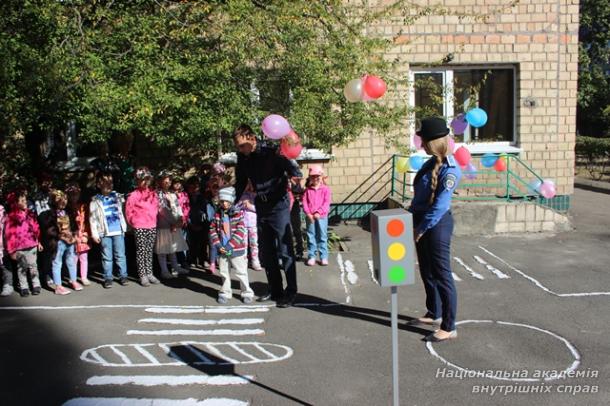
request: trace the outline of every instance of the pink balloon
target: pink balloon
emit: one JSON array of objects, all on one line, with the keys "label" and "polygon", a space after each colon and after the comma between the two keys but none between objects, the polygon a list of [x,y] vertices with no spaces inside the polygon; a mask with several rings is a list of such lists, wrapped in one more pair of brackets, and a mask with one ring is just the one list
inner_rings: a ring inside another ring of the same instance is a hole
[{"label": "pink balloon", "polygon": [[448,139],[448,151],[449,153],[453,153],[455,150],[455,142],[454,138],[449,136]]},{"label": "pink balloon", "polygon": [[415,134],[413,138],[413,142],[416,149],[422,149],[422,140],[420,136],[416,134]]},{"label": "pink balloon", "polygon": [[553,198],[556,194],[556,189],[555,185],[552,181],[548,180],[544,180],[542,184],[539,189],[540,194],[547,199],[549,199]]},{"label": "pink balloon", "polygon": [[287,135],[291,131],[290,125],[286,119],[279,115],[273,114],[268,116],[263,120],[262,125],[262,131],[268,138],[273,139],[280,139]]},{"label": "pink balloon", "polygon": [[296,159],[300,154],[303,148],[301,144],[300,138],[295,131],[291,130],[288,135],[281,139],[280,144],[280,153],[289,159]]}]

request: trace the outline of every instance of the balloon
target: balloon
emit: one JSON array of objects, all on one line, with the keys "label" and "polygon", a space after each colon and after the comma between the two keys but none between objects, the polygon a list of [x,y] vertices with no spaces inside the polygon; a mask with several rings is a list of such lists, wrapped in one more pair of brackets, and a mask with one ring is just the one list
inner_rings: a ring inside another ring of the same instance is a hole
[{"label": "balloon", "polygon": [[400,157],[396,162],[396,166],[395,164],[396,170],[397,172],[402,174],[408,172],[409,168],[409,159],[405,157]]},{"label": "balloon", "polygon": [[549,199],[553,198],[556,194],[556,189],[555,185],[552,181],[548,180],[544,180],[541,185],[539,189],[540,194],[544,197],[544,198]]},{"label": "balloon", "polygon": [[492,168],[498,159],[498,155],[491,153],[487,153],[482,156],[481,161],[482,165],[487,168]]},{"label": "balloon", "polygon": [[469,163],[471,159],[471,155],[469,151],[465,146],[461,146],[461,147],[457,149],[454,153],[454,156],[456,160],[460,166],[464,167]]},{"label": "balloon", "polygon": [[292,130],[285,137],[281,139],[280,144],[280,153],[289,159],[296,159],[300,154],[303,148],[298,134]]},{"label": "balloon", "polygon": [[493,165],[495,170],[499,172],[503,172],[507,170],[507,159],[508,158],[500,156]]},{"label": "balloon", "polygon": [[353,103],[361,101],[363,93],[363,79],[353,79],[346,84],[344,88],[344,95],[348,101]]},{"label": "balloon", "polygon": [[448,140],[448,151],[450,154],[454,152],[455,150],[455,141],[452,136],[451,138],[449,135]]},{"label": "balloon", "polygon": [[417,171],[422,167],[424,163],[424,158],[421,156],[417,155],[413,155],[409,158],[408,163],[409,165],[412,170]]},{"label": "balloon", "polygon": [[468,179],[472,180],[476,178],[477,174],[477,169],[475,165],[471,162],[467,164],[464,170],[465,177]]},{"label": "balloon", "polygon": [[479,108],[473,108],[466,113],[466,119],[470,125],[477,128],[482,126],[486,124],[487,120],[487,114],[483,109]]},{"label": "balloon", "polygon": [[365,75],[363,78],[363,94],[373,99],[377,99],[381,97],[385,94],[387,87],[385,82],[381,78],[371,75]]},{"label": "balloon", "polygon": [[451,122],[450,126],[452,129],[454,134],[456,135],[460,135],[464,133],[468,125],[468,121],[465,120],[464,114],[460,114],[454,118]]},{"label": "balloon", "polygon": [[286,119],[279,115],[273,114],[268,116],[263,120],[262,125],[262,131],[268,138],[273,139],[280,139],[287,135],[291,131],[290,125]]},{"label": "balloon", "polygon": [[420,136],[416,134],[415,134],[413,138],[413,143],[417,150],[422,149],[422,140]]},{"label": "balloon", "polygon": [[539,189],[542,184],[542,181],[537,178],[535,178],[530,181],[528,185],[528,192],[532,194],[537,194],[539,193]]}]

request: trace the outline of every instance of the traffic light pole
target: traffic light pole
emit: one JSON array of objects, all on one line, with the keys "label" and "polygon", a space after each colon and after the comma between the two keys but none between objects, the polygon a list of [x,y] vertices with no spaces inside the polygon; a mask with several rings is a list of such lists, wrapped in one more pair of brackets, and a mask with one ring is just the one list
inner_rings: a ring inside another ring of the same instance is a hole
[{"label": "traffic light pole", "polygon": [[391,286],[391,319],[392,341],[392,357],[393,389],[393,406],[399,406],[399,377],[398,354],[398,323],[397,319],[398,311],[397,286]]}]

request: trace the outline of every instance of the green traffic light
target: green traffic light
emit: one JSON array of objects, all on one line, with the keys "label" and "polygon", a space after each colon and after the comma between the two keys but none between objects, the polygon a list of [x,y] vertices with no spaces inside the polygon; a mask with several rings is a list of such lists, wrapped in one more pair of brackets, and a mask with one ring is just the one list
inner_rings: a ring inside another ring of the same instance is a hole
[{"label": "green traffic light", "polygon": [[397,284],[403,282],[406,278],[406,272],[404,268],[404,267],[397,265],[391,267],[388,273],[388,279],[389,279],[391,283],[393,283]]}]

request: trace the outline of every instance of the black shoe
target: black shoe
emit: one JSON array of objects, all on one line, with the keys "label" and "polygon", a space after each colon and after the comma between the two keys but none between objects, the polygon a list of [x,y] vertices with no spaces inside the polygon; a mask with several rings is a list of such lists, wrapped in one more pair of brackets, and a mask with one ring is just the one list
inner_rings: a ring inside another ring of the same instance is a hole
[{"label": "black shoe", "polygon": [[277,307],[282,308],[287,308],[293,306],[294,306],[295,301],[296,297],[296,294],[289,294],[285,296],[285,298],[278,303]]},{"label": "black shoe", "polygon": [[39,295],[41,292],[41,287],[34,287],[32,290],[32,295]]},{"label": "black shoe", "polygon": [[257,298],[256,301],[257,302],[258,302],[279,301],[278,297],[270,293],[268,293],[264,295]]},{"label": "black shoe", "polygon": [[129,284],[128,278],[126,277],[121,277],[119,281],[119,283],[121,286],[125,286]]},{"label": "black shoe", "polygon": [[29,289],[21,289],[20,292],[21,297],[26,297],[30,295],[30,293]]},{"label": "black shoe", "polygon": [[110,280],[104,280],[103,285],[103,286],[105,289],[109,289],[112,288],[113,282],[113,281],[109,279]]}]

